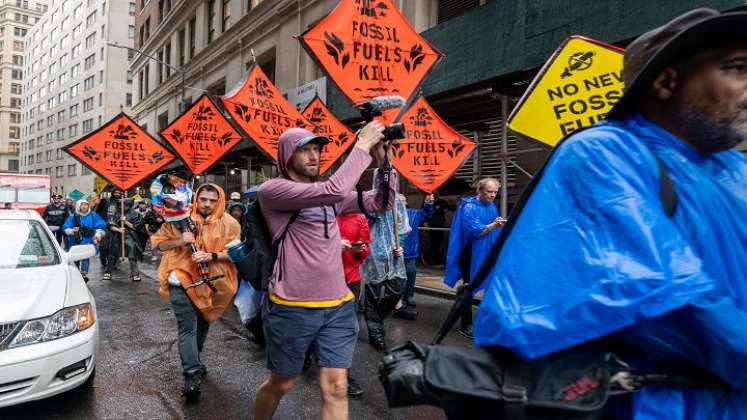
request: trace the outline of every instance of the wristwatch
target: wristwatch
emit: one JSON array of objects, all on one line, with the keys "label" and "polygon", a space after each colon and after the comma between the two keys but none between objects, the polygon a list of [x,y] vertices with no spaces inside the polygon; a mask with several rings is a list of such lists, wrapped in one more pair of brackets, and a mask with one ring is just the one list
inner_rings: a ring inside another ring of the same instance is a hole
[{"label": "wristwatch", "polygon": [[213,252],[211,253],[212,257],[212,261],[214,261],[214,262],[218,260],[218,254],[215,252]]}]

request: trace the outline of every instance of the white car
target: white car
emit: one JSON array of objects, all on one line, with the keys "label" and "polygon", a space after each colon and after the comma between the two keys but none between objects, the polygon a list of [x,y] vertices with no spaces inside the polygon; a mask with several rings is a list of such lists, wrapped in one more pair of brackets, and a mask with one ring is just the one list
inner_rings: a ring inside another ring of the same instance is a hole
[{"label": "white car", "polygon": [[98,329],[95,302],[74,262],[95,256],[94,245],[73,246],[67,254],[55,240],[51,232],[37,212],[29,210],[0,210],[0,407],[41,399],[75,388],[93,379],[98,345]]}]

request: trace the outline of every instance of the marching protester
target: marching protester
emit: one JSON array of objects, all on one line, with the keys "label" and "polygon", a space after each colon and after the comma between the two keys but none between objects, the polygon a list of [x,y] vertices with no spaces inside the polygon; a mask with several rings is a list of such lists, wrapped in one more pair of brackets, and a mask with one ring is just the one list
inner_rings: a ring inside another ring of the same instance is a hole
[{"label": "marching protester", "polygon": [[[128,260],[130,271],[130,280],[136,282],[141,280],[138,262],[142,257],[142,250],[139,246],[135,232],[142,228],[142,223],[137,215],[132,213],[134,200],[123,198],[124,191],[117,189],[112,192],[112,196],[108,203],[106,217],[107,227],[106,244],[107,262],[104,268],[103,280],[112,280],[112,274],[119,259],[123,255]],[[124,205],[124,213],[122,213],[121,205]],[[122,243],[124,243],[124,252],[122,252]],[[120,227],[123,221],[124,227]],[[119,202],[124,199],[124,203]]]},{"label": "marching protester", "polygon": [[[404,253],[407,282],[403,296],[403,300],[406,305],[411,307],[415,307],[414,293],[417,274],[417,261],[420,257],[420,234],[419,227],[433,216],[434,212],[434,195],[430,194],[425,196],[422,208],[412,208],[408,206],[407,213],[409,223],[412,230],[405,236],[404,243]],[[407,196],[404,201],[407,202]]]},{"label": "marching protester", "polygon": [[[444,283],[453,288],[460,278],[464,284],[469,282],[484,261],[487,253],[495,242],[498,236],[498,230],[506,221],[499,215],[494,201],[501,186],[499,181],[493,178],[485,178],[478,181],[476,195],[462,199],[452,220],[448,246]],[[472,340],[473,320],[471,305],[465,309],[461,319],[461,328],[456,332]]]},{"label": "marching protester", "polygon": [[[239,223],[225,213],[225,196],[223,190],[215,184],[204,184],[196,189],[190,217],[197,227],[197,233],[179,230],[175,223],[165,223],[151,238],[152,245],[164,253],[158,269],[159,292],[162,298],[170,301],[177,321],[178,335],[178,348],[185,380],[183,394],[189,402],[196,400],[201,392],[201,380],[208,372],[200,357],[210,324],[221,316],[235,295],[237,288],[237,273],[226,252],[226,244],[239,238],[241,229]],[[218,290],[213,292],[206,284],[195,287],[189,287],[200,279],[198,263],[207,263],[213,276],[221,276],[210,283]],[[199,251],[192,253],[188,244],[195,244]]]},{"label": "marching protester", "polygon": [[53,231],[55,238],[61,246],[63,243],[64,234],[62,230],[62,226],[68,218],[69,214],[68,208],[62,201],[62,194],[52,194],[51,201],[43,211],[42,218]]},{"label": "marching protester", "polygon": [[[365,216],[360,213],[345,213],[337,216],[337,223],[340,231],[342,251],[343,265],[346,283],[353,294],[356,302],[360,302],[361,281],[360,266],[370,253],[369,247],[371,242],[369,226]],[[362,395],[363,391],[359,384],[348,374],[348,395],[357,397]]]},{"label": "marching protester", "polygon": [[341,238],[343,265],[346,283],[357,299],[359,299],[361,283],[361,279],[360,266],[370,254],[370,245],[371,241],[369,225],[364,215],[360,213],[347,213],[338,215],[337,221],[340,232]]},{"label": "marching protester", "polygon": [[630,355],[625,360],[642,375],[651,372],[668,379],[670,374],[692,378],[689,387],[681,381],[661,381],[649,387],[646,380],[632,388],[638,391],[612,409],[620,418],[743,419],[747,409],[747,266],[744,262],[747,249],[747,158],[733,148],[747,138],[747,14],[698,9],[680,16],[634,40],[624,52],[624,93],[604,122],[570,136],[557,147],[509,223],[508,234],[476,318],[475,341],[478,346],[503,346],[532,359],[605,337],[616,340],[612,350]]},{"label": "marching protester", "polygon": [[[274,241],[278,241],[278,258],[268,288],[268,298],[263,309],[263,320],[265,329],[267,364],[271,376],[259,387],[254,404],[254,419],[266,420],[272,417],[282,397],[293,388],[297,376],[302,370],[307,350],[311,348],[319,366],[319,383],[321,394],[321,419],[344,419],[348,417],[347,374],[352,362],[358,331],[353,294],[346,285],[340,252],[341,240],[335,214],[359,211],[357,194],[352,189],[371,162],[371,151],[381,167],[385,151],[381,144],[384,126],[377,122],[371,122],[359,131],[355,146],[337,171],[325,182],[318,181],[321,148],[330,141],[305,129],[292,128],[281,134],[278,143],[278,162],[279,176],[263,183],[258,192],[259,203]],[[378,194],[361,197],[366,212],[391,206],[395,196],[396,176],[391,176],[389,187],[389,203],[383,203],[383,187],[378,189]]]},{"label": "marching protester", "polygon": [[[397,224],[394,223],[393,211],[379,211],[367,214],[371,236],[371,253],[362,266],[361,270],[364,281],[364,312],[370,345],[377,350],[386,350],[386,333],[384,321],[390,315],[405,319],[414,320],[418,318],[418,312],[403,305],[401,300],[407,281],[407,277],[404,261],[404,250],[395,239],[395,229],[400,238],[404,238],[411,230],[408,222],[405,201],[402,195],[398,194],[396,201]],[[373,179],[381,175],[376,172]]]},{"label": "marching protester", "polygon": [[67,196],[65,200],[65,205],[67,208],[69,214],[70,214],[74,213],[76,209],[76,205],[74,201],[71,197]]},{"label": "marching protester", "polygon": [[[431,230],[427,232],[428,234],[428,246],[424,253],[424,261],[434,266],[444,266],[444,258],[442,250],[442,246],[444,237],[444,232],[439,230]],[[441,228],[446,227],[446,211],[455,212],[458,206],[439,196],[437,189],[434,193],[434,210],[433,215],[428,221],[428,227]]]},{"label": "marching protester", "polygon": [[[88,244],[96,244],[97,240],[96,237],[101,238],[107,225],[105,221],[96,213],[91,208],[90,203],[86,200],[79,200],[76,204],[76,212],[68,217],[62,228],[68,237],[68,242],[69,246]],[[84,259],[76,263],[85,281],[88,282],[88,276],[90,259]]]}]

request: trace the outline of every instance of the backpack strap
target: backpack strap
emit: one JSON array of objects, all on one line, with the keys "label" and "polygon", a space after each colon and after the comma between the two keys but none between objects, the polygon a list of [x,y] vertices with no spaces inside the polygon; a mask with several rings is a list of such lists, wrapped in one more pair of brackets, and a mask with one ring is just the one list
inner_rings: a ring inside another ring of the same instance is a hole
[{"label": "backpack strap", "polygon": [[282,280],[282,271],[284,263],[284,258],[285,254],[280,252],[280,245],[284,240],[287,234],[290,227],[297,219],[300,214],[301,210],[297,209],[292,215],[289,221],[286,225],[283,231],[276,241],[272,241],[272,250],[280,259],[278,266],[278,273],[277,280],[280,281]]}]

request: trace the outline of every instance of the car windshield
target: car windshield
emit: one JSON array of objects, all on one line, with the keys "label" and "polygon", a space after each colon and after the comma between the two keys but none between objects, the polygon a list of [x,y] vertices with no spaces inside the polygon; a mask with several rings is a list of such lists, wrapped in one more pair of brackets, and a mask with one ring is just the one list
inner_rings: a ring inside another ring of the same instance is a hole
[{"label": "car windshield", "polygon": [[58,253],[46,231],[39,222],[27,220],[7,220],[0,220],[0,238],[12,238],[12,240],[5,240],[0,253],[0,269],[10,269],[46,266],[59,264],[60,260]]}]

